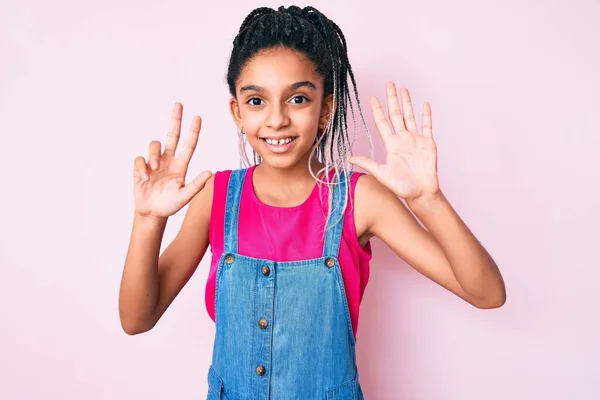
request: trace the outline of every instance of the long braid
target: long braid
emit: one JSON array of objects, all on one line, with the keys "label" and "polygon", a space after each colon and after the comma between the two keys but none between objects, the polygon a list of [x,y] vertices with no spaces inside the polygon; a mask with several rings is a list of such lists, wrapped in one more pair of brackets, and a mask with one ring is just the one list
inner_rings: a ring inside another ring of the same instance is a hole
[{"label": "long braid", "polygon": [[[338,105],[334,111],[333,123],[329,127],[329,135],[324,135],[330,139],[324,145],[329,151],[329,159],[325,158],[324,162],[326,171],[333,167],[336,172],[333,182],[339,182],[341,170],[345,172],[344,176],[348,179],[348,159],[351,154],[352,146],[356,139],[356,121],[347,79],[349,74],[354,88],[355,100],[372,148],[371,138],[363,116],[355,80],[348,57],[345,37],[337,24],[327,18],[312,7],[308,7],[304,10],[309,18],[316,19],[315,25],[320,26],[322,34],[326,37],[335,37],[330,42],[329,48],[332,54],[334,87],[333,92],[335,101]],[[349,104],[352,115],[354,137],[350,143],[347,127],[347,108]],[[343,208],[347,206],[348,195],[346,193]],[[325,174],[327,184],[332,184],[328,180],[329,174]],[[350,185],[346,184],[346,189],[349,190]],[[337,160],[334,151],[337,150]],[[331,196],[329,200],[331,206]]]},{"label": "long braid", "polygon": [[[349,61],[346,40],[339,26],[313,7],[303,7],[291,6],[287,8],[282,6],[276,10],[268,7],[256,8],[244,20],[234,41],[227,74],[227,80],[231,95],[236,96],[236,82],[245,64],[259,51],[282,46],[296,50],[308,57],[314,64],[318,73],[324,78],[324,97],[332,94],[333,100],[331,113],[326,127],[318,132],[316,141],[309,158],[309,171],[319,184],[325,184],[330,188],[328,199],[329,205],[328,222],[333,207],[332,200],[332,186],[340,183],[341,173],[345,171],[346,187],[343,208],[347,208],[349,188],[349,173],[348,160],[352,153],[352,146],[356,140],[357,128],[353,100],[356,101],[357,109],[369,141],[372,157],[373,145],[371,136],[363,115],[354,74]],[[242,164],[248,167],[250,163],[246,154],[246,143],[242,132],[240,132],[240,151]],[[353,137],[350,141],[347,123],[349,106],[353,123]],[[322,170],[315,172],[312,168],[312,162],[315,158],[324,165]],[[254,163],[258,164],[262,161],[259,155],[254,150]],[[349,86],[349,80],[353,87],[352,93]],[[335,172],[330,180],[330,171]]]}]

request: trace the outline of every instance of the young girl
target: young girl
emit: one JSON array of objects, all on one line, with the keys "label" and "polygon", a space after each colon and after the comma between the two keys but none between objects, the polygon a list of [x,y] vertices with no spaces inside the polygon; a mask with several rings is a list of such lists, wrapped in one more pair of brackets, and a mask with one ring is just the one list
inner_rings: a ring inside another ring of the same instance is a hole
[{"label": "young girl", "polygon": [[[380,165],[368,158],[350,156],[351,143],[347,126],[347,106],[354,112],[348,78],[352,84],[357,108],[364,124],[344,36],[338,26],[313,7],[262,8],[252,11],[243,22],[234,43],[227,75],[231,95],[230,110],[238,129],[242,158],[246,160],[246,142],[254,151],[255,165],[233,171],[205,172],[186,184],[187,168],[197,143],[202,120],[194,116],[189,136],[177,155],[183,107],[177,103],[173,109],[171,127],[163,150],[159,142],[150,142],[148,158],[137,157],[134,170],[135,218],[120,291],[120,317],[124,331],[134,335],[152,329],[191,276],[210,245],[212,258],[206,289],[206,308],[216,324],[213,358],[208,373],[208,399],[363,399],[355,359],[355,344],[360,302],[367,282],[371,255],[369,240],[376,236],[419,272],[477,308],[495,308],[505,303],[505,287],[494,261],[461,220],[439,188],[430,106],[424,103],[421,133],[417,128],[408,90],[402,88],[399,98],[394,83],[387,84],[388,121],[377,99],[371,99],[372,114],[387,151],[386,164]],[[159,258],[159,250],[167,218],[190,203],[179,233]],[[347,163],[362,167],[368,174],[351,173]]]}]

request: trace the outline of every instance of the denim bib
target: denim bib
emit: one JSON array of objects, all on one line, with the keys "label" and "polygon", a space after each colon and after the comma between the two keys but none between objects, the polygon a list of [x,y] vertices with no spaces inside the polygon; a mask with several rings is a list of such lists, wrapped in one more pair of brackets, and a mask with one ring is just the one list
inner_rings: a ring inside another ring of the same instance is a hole
[{"label": "denim bib", "polygon": [[232,171],[228,186],[225,220],[224,252],[220,259],[216,278],[215,311],[216,330],[212,362],[208,372],[208,400],[363,400],[363,395],[358,379],[353,331],[338,258],[344,214],[342,209],[346,184],[345,175],[341,176],[340,183],[333,187],[333,205],[329,228],[326,232],[322,258],[282,262],[248,257],[238,253],[238,240],[239,208],[246,169]]}]

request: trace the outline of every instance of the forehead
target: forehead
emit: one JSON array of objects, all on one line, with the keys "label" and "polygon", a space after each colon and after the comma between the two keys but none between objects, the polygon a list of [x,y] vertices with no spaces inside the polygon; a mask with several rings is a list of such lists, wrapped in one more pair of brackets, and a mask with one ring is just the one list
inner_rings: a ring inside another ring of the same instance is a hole
[{"label": "forehead", "polygon": [[311,60],[301,53],[291,49],[285,48],[275,48],[261,51],[250,58],[242,70],[237,83],[238,91],[241,86],[250,85],[257,85],[269,90],[274,90],[286,88],[295,82],[306,81],[312,81],[318,88],[322,87],[322,80]]}]

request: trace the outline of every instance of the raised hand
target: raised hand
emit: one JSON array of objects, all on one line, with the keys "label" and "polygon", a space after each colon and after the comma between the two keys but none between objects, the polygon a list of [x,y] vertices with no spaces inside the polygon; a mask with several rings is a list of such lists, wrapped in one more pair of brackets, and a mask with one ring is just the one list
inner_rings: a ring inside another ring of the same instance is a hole
[{"label": "raised hand", "polygon": [[387,95],[388,111],[391,121],[390,125],[377,98],[373,97],[371,103],[375,123],[384,143],[386,154],[386,163],[382,165],[366,157],[352,157],[349,162],[362,168],[391,190],[398,196],[408,200],[413,200],[424,197],[437,195],[439,191],[439,185],[437,173],[437,148],[432,136],[432,122],[430,105],[426,102],[423,107],[422,134],[418,133],[409,92],[406,88],[401,90],[401,108],[394,83],[390,82],[387,86]]},{"label": "raised hand", "polygon": [[190,129],[189,135],[178,156],[175,154],[180,137],[182,114],[182,107],[181,103],[175,103],[172,113],[170,128],[163,152],[161,154],[161,143],[157,141],[152,141],[149,146],[149,153],[148,160],[141,156],[136,158],[134,164],[134,192],[135,212],[142,216],[149,216],[161,218],[166,218],[174,214],[186,205],[203,187],[212,174],[207,171],[201,173],[192,181],[185,184],[185,180],[189,164],[197,144],[201,125],[201,120],[199,116],[194,116]]}]

